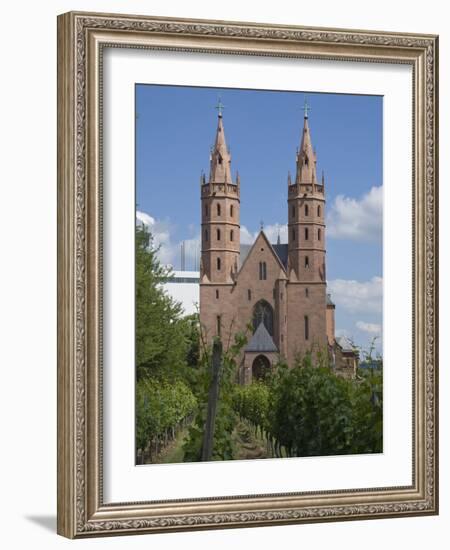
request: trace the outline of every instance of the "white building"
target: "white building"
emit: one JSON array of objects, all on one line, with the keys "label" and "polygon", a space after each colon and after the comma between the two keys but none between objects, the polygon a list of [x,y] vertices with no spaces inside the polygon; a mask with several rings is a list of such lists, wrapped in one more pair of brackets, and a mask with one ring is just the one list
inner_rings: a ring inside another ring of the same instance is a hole
[{"label": "white building", "polygon": [[173,276],[164,283],[163,288],[173,299],[181,303],[185,311],[186,315],[192,314],[198,312],[199,296],[199,271],[173,271]]}]

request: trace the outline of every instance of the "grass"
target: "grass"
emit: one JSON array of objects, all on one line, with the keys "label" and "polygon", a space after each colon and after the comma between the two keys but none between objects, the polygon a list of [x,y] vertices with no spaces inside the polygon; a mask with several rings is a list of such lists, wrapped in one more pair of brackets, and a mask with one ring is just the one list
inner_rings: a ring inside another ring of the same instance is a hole
[{"label": "grass", "polygon": [[173,441],[168,445],[163,450],[158,456],[156,460],[152,463],[182,463],[184,456],[183,445],[187,435],[188,435],[188,427],[183,428],[185,429],[180,430]]}]

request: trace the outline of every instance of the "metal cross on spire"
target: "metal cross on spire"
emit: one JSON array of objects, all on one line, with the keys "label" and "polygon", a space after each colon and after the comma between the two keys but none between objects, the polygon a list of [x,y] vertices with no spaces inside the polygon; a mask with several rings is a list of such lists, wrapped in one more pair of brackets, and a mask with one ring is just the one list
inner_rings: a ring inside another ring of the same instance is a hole
[{"label": "metal cross on spire", "polygon": [[303,111],[304,109],[304,118],[306,119],[308,118],[308,114],[311,109],[310,106],[307,101],[307,97],[305,96]]},{"label": "metal cross on spire", "polygon": [[264,222],[262,219],[260,222],[260,230],[263,231],[264,227]]},{"label": "metal cross on spire", "polygon": [[219,111],[218,112],[219,117],[223,116],[222,115],[223,110],[225,107],[221,100],[221,99],[220,95],[218,98],[218,102],[215,108]]}]

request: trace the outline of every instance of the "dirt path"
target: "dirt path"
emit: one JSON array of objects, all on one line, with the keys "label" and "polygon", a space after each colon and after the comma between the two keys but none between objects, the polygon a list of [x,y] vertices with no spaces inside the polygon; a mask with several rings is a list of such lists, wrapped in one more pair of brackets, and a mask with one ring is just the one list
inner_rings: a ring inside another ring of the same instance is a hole
[{"label": "dirt path", "polygon": [[235,459],[241,460],[271,458],[267,451],[266,441],[256,437],[253,429],[247,423],[240,421],[237,426],[234,433],[236,450],[235,455]]},{"label": "dirt path", "polygon": [[183,446],[184,440],[188,433],[188,426],[178,432],[174,440],[169,443],[158,455],[152,462],[161,464],[164,463],[179,463],[183,462],[183,455],[184,457]]}]

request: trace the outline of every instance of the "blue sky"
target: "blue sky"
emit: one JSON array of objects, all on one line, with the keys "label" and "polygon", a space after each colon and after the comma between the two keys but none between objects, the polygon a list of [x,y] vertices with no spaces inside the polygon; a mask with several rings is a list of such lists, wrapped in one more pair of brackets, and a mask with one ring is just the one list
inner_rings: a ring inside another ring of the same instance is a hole
[{"label": "blue sky", "polygon": [[[263,220],[266,233],[274,241],[279,230],[284,241],[287,215],[287,173],[295,174],[295,152],[300,143],[305,95],[301,92],[291,92],[143,85],[136,85],[136,192],[137,210],[148,216],[161,251],[161,259],[179,269],[181,241],[186,241],[187,268],[194,268],[199,259],[200,205],[200,174],[203,169],[208,177],[210,148],[213,144],[217,122],[217,104],[219,96],[224,104],[224,126],[228,146],[231,150],[233,176],[238,169],[241,179],[241,213],[242,241],[251,242]],[[382,315],[382,96],[373,96],[308,93],[307,100],[310,106],[309,119],[313,144],[317,153],[318,175],[325,172],[327,223],[327,281],[336,307],[336,325],[339,332],[353,337],[356,343],[366,347],[373,336],[381,332]]]}]

